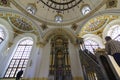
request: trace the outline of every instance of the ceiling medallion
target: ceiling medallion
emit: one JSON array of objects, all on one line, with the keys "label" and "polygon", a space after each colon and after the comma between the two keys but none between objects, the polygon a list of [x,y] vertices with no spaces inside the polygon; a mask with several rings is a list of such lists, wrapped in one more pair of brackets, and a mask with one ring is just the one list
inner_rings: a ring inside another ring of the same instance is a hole
[{"label": "ceiling medallion", "polygon": [[83,1],[81,0],[38,0],[43,3],[44,3],[44,5],[48,6],[48,7],[53,9],[57,11],[63,11],[68,10],[76,6],[81,2]]},{"label": "ceiling medallion", "polygon": [[0,0],[0,5],[5,6],[9,6],[10,5],[9,0]]},{"label": "ceiling medallion", "polygon": [[24,32],[28,31],[26,32],[32,32],[33,30],[32,24],[28,21],[27,21],[23,18],[11,17],[7,18],[9,19],[11,24],[12,24],[14,28],[20,31]]}]

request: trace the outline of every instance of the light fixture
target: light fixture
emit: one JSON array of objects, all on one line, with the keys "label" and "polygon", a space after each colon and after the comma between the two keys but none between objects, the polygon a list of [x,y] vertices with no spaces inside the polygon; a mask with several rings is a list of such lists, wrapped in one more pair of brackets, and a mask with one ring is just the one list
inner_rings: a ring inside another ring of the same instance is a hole
[{"label": "light fixture", "polygon": [[55,15],[55,22],[60,23],[63,21],[63,16],[62,15],[58,13],[59,14]]}]

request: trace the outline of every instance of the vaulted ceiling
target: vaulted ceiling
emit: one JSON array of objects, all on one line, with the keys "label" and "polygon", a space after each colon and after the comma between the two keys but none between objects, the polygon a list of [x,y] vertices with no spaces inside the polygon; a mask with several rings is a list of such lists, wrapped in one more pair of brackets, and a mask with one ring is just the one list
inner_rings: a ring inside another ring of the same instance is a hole
[{"label": "vaulted ceiling", "polygon": [[[89,16],[93,14],[97,11],[102,7],[103,7],[106,2],[106,0],[13,0],[13,2],[12,0],[13,4],[23,12],[25,9],[26,11],[26,9],[29,4],[33,4],[36,8],[36,13],[33,15],[29,15],[35,18],[33,19],[35,19],[41,22],[46,24],[47,22],[47,25],[52,25],[53,27],[53,25],[57,26],[61,26],[61,24],[64,25],[68,25],[72,23],[78,23],[82,20],[89,15]],[[85,5],[89,5],[91,9],[91,12],[90,13],[86,15],[82,15],[81,10],[81,8]],[[58,13],[63,16],[63,20],[60,24],[56,23],[54,19],[55,17]],[[26,14],[28,14],[27,12]]]},{"label": "vaulted ceiling", "polygon": [[[20,28],[18,29],[22,31],[24,30],[29,31],[37,30],[41,32],[39,33],[44,36],[45,35],[50,36],[46,33],[52,32],[57,29],[57,32],[60,33],[59,29],[60,30],[63,30],[64,28],[64,31],[73,36],[73,35],[77,36],[78,34],[81,35],[85,34],[86,33],[90,33],[96,31],[103,26],[100,24],[104,24],[109,21],[118,17],[110,14],[106,15],[107,14],[103,15],[105,13],[111,12],[108,10],[115,10],[113,13],[119,10],[116,9],[119,9],[119,5],[116,5],[120,3],[120,0],[1,0],[0,3],[1,9],[2,7],[5,9],[11,9],[14,11],[8,10],[6,10],[10,12],[8,13],[7,11],[6,16],[13,16],[8,19],[12,21],[9,21],[15,26],[19,25],[18,26],[16,29]],[[83,15],[81,11],[84,5],[88,5],[90,7],[91,11],[85,15]],[[62,16],[63,21],[59,23],[55,22],[55,18],[58,13],[61,17]],[[34,14],[31,14],[27,9],[29,5],[33,7],[31,8],[34,8],[35,12]],[[37,24],[38,29],[33,28],[34,24],[30,22],[34,21],[35,24]],[[24,26],[27,26],[26,29],[24,29]],[[30,25],[32,27],[27,27]],[[0,17],[2,14],[1,12]],[[20,14],[18,15],[17,13],[18,13]],[[22,16],[22,18],[19,17]],[[32,21],[30,20],[31,18],[32,20]],[[17,24],[21,23],[20,24],[20,25]],[[53,31],[51,30],[52,28],[53,30]],[[27,16],[28,18],[25,17]],[[15,11],[19,11],[17,12]],[[49,33],[51,34],[53,33]],[[16,14],[13,14],[14,13]],[[83,31],[80,31],[81,30]]]}]

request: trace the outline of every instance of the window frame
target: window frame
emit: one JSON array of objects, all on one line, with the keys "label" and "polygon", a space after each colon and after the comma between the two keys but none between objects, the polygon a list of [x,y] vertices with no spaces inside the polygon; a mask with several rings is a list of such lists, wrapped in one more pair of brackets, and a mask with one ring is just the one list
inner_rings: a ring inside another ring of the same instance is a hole
[{"label": "window frame", "polygon": [[[96,41],[89,39],[85,40],[84,42],[85,48],[89,50],[90,52],[94,54],[94,50],[100,47],[99,43],[96,42]],[[87,42],[88,44],[88,40],[90,45],[86,45],[85,43]],[[90,42],[94,42],[95,45],[94,45]],[[88,49],[88,46],[90,48],[91,46],[91,49]],[[91,50],[92,50],[92,51],[91,52]]]},{"label": "window frame", "polygon": [[116,24],[112,26],[108,31],[107,35],[110,36],[112,37],[110,38],[120,41],[120,30],[119,32],[120,28],[120,25]]},{"label": "window frame", "polygon": [[1,26],[0,29],[0,44],[4,41],[5,37],[5,33],[3,28]]},{"label": "window frame", "polygon": [[[10,61],[10,62],[4,75],[5,78],[12,78],[16,77],[17,72],[22,69],[24,71],[27,65],[27,63],[29,59],[30,54],[32,50],[33,44],[33,40],[28,38],[21,40],[18,44],[16,50],[15,48],[15,52],[12,54],[14,54],[11,60]],[[27,41],[25,44],[24,42],[28,40],[32,41],[31,45],[30,42],[28,45]],[[14,72],[13,73],[13,74],[10,73]]]}]

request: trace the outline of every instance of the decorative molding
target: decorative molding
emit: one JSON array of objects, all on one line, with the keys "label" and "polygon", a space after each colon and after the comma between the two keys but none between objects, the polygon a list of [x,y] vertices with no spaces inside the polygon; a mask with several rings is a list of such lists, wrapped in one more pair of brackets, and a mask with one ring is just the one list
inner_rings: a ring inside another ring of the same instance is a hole
[{"label": "decorative molding", "polygon": [[[49,1],[41,0],[41,2],[45,5],[49,7],[47,8],[50,8],[56,11],[59,11],[64,12],[64,11],[72,9],[77,6],[81,4],[80,3],[83,1],[81,0],[68,0],[58,1],[54,0],[56,1],[51,0]],[[58,8],[58,6],[59,6],[59,7]]]},{"label": "decorative molding", "polygon": [[76,30],[78,26],[78,25],[74,23],[71,28],[75,31],[76,31]]},{"label": "decorative molding", "polygon": [[0,0],[0,5],[6,7],[10,6],[10,1],[8,0]]},{"label": "decorative molding", "polygon": [[[91,19],[87,22],[86,22],[82,28],[81,27],[81,32],[79,34],[80,37],[86,34],[93,33],[93,34],[97,34],[103,31],[104,27],[111,21],[118,18],[118,16],[114,15],[105,15],[101,16],[97,16]],[[99,35],[101,35],[100,33]],[[100,21],[97,21],[98,20]]]},{"label": "decorative molding", "polygon": [[11,23],[14,28],[20,31],[24,32],[28,31],[26,32],[32,32],[33,30],[33,28],[30,22],[26,21],[28,20],[24,18],[10,17],[8,19],[10,23]]},{"label": "decorative molding", "polygon": [[116,0],[108,0],[106,3],[106,8],[113,8],[117,7],[117,5],[118,1]]},{"label": "decorative molding", "polygon": [[48,27],[46,24],[42,24],[42,25],[39,26],[41,27],[43,31],[49,28]]},{"label": "decorative molding", "polygon": [[73,77],[73,80],[84,80],[83,77]]},{"label": "decorative molding", "polygon": [[35,44],[39,47],[44,47],[45,45],[45,43],[39,42],[38,42]]},{"label": "decorative molding", "polygon": [[72,43],[76,43],[76,38],[74,34],[71,34],[73,33],[69,31],[69,33],[67,29],[59,28],[55,28],[57,29],[53,29],[49,31],[43,36],[43,40],[47,42],[47,40],[48,42],[50,38],[57,35],[62,35],[68,38]]},{"label": "decorative molding", "polygon": [[29,14],[28,13],[25,9],[24,9],[16,2],[14,1],[16,0],[11,0],[11,3],[14,5],[26,15],[30,17],[39,22],[43,23],[47,23],[48,25],[61,26],[62,25],[63,26],[72,24],[77,23],[78,23],[86,18],[87,18],[92,15],[94,14],[92,13],[94,13],[99,9],[105,4],[107,0],[105,0],[101,1],[101,3],[91,11],[86,15],[81,17],[82,18],[79,18],[76,20],[68,22],[63,22],[60,24],[54,22],[50,22],[45,20],[43,20],[33,15]]},{"label": "decorative molding", "polygon": [[[12,25],[12,27],[16,28],[18,31],[22,31],[22,32],[33,32],[37,28],[33,25],[35,23],[30,19],[26,16],[24,14],[22,14],[14,10],[11,9],[4,9],[4,8],[0,8],[0,17],[3,18],[9,21],[8,21]],[[17,21],[18,18],[22,23],[19,24]],[[22,27],[25,27],[24,24],[27,25],[27,28],[22,28]],[[18,27],[18,26],[20,26]],[[13,19],[14,19],[14,20]],[[13,20],[13,21],[12,20]],[[18,23],[18,24],[17,24]],[[15,24],[15,25],[14,24]],[[37,25],[36,25],[37,26]],[[28,27],[29,26],[29,27]],[[19,27],[20,27],[20,28]]]}]

